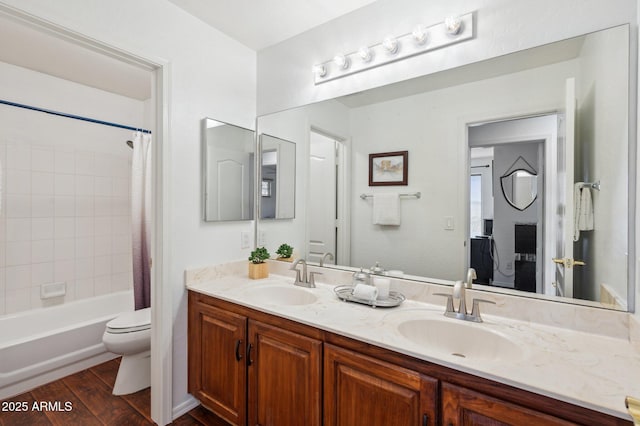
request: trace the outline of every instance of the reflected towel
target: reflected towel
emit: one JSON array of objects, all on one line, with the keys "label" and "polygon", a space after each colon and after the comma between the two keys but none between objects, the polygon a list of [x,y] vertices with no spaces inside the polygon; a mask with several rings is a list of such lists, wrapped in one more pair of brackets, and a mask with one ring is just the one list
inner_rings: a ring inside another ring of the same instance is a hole
[{"label": "reflected towel", "polygon": [[594,226],[594,216],[591,192],[590,187],[584,187],[584,182],[578,182],[574,184],[574,241],[578,241],[580,237],[580,232],[583,231],[593,230]]},{"label": "reflected towel", "polygon": [[399,193],[378,193],[373,195],[373,224],[384,225],[400,225],[400,197]]}]

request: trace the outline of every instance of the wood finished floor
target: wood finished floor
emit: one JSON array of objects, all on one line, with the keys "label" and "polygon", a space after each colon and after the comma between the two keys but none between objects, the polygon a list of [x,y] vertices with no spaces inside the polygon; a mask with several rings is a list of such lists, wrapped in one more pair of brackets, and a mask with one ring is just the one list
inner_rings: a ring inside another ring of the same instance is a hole
[{"label": "wood finished floor", "polygon": [[[150,389],[123,396],[115,396],[111,394],[119,365],[119,358],[66,377],[4,401],[27,402],[29,408],[26,412],[0,411],[0,426],[44,426],[51,425],[74,426],[112,425],[117,426],[155,425],[150,416]],[[172,425],[184,426],[191,425],[229,426],[226,422],[199,406],[175,420]],[[33,402],[54,402],[61,401],[62,409],[67,401],[73,405],[71,411],[44,411],[32,410]],[[11,408],[7,406],[1,408]]]}]

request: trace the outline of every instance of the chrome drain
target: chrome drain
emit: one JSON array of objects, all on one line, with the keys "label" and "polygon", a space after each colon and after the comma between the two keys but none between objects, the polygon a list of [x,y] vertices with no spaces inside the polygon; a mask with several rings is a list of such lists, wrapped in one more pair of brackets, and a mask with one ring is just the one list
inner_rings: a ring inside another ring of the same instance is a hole
[{"label": "chrome drain", "polygon": [[463,358],[465,358],[467,357],[463,354],[459,353],[452,353],[451,355]]}]

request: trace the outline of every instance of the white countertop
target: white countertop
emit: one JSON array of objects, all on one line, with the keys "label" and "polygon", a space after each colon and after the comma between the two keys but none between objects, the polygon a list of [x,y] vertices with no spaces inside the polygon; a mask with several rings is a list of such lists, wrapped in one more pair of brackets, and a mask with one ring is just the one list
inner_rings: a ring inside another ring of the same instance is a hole
[{"label": "white countertop", "polygon": [[[317,288],[304,290],[312,293],[319,299],[314,303],[303,305],[280,305],[249,296],[258,287],[294,285],[291,277],[271,274],[269,278],[261,280],[249,280],[244,272],[225,276],[216,273],[205,279],[187,280],[187,289],[275,315],[441,365],[622,418],[632,420],[624,405],[625,395],[640,396],[640,354],[628,339],[616,338],[485,314],[482,313],[483,323],[477,324],[444,317],[445,298],[439,306],[408,299],[399,307],[388,309],[376,308],[340,301],[333,291],[334,285],[317,283]],[[417,344],[401,335],[396,328],[402,321],[428,319],[456,322],[501,334],[520,348],[522,352],[512,359],[495,360],[490,357],[460,357],[438,351],[423,344]],[[467,303],[470,309],[471,300],[468,296]]]}]

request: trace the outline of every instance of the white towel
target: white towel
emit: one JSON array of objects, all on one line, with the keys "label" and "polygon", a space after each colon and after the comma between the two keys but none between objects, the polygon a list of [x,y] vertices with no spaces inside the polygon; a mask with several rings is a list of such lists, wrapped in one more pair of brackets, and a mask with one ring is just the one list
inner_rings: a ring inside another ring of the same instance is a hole
[{"label": "white towel", "polygon": [[373,195],[373,224],[384,225],[400,225],[401,220],[400,211],[400,197],[399,193],[377,193]]},{"label": "white towel", "polygon": [[583,182],[574,183],[574,241],[578,241],[580,237],[580,231],[586,231],[593,230],[594,226],[594,216],[591,192],[591,188],[583,186]]}]

